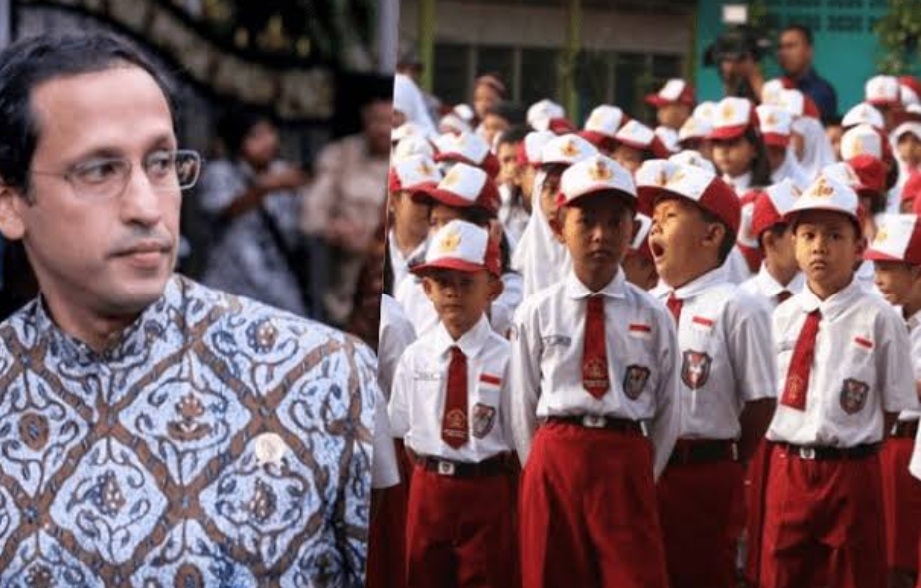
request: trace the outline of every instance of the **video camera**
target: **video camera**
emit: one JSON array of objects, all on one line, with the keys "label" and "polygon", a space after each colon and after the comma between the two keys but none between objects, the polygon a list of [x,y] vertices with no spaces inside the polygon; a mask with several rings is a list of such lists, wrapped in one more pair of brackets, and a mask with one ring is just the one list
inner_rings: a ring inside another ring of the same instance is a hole
[{"label": "video camera", "polygon": [[736,60],[750,54],[754,61],[759,62],[770,51],[771,40],[761,32],[747,25],[735,25],[730,27],[705,49],[703,57],[705,67],[718,66],[720,62],[727,59]]}]

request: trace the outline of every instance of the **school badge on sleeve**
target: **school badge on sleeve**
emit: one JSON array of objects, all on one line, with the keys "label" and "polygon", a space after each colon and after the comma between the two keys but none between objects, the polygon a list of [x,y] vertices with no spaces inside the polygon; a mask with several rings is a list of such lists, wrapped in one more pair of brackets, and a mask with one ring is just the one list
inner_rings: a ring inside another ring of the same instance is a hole
[{"label": "school badge on sleeve", "polygon": [[649,368],[638,365],[629,365],[626,369],[623,385],[624,392],[629,399],[636,400],[640,395],[644,389],[651,373]]},{"label": "school badge on sleeve", "polygon": [[691,350],[683,351],[682,358],[682,363],[681,378],[683,383],[691,389],[699,389],[705,385],[709,377],[712,359],[707,353]]},{"label": "school badge on sleeve", "polygon": [[472,430],[474,437],[481,439],[485,437],[492,429],[495,423],[496,411],[495,407],[478,403],[473,406],[472,415],[473,419]]},{"label": "school badge on sleeve", "polygon": [[869,390],[869,385],[854,379],[848,378],[844,380],[840,394],[840,404],[843,410],[849,414],[854,414],[860,411],[865,405]]}]

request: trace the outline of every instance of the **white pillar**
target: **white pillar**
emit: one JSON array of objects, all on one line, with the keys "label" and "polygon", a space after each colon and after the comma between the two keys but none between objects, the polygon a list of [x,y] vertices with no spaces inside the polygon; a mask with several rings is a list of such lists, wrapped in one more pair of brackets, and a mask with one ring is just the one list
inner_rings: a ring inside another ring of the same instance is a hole
[{"label": "white pillar", "polygon": [[392,74],[395,70],[398,58],[399,44],[398,40],[399,18],[399,0],[378,0],[377,4],[378,44],[378,72],[385,74]]},{"label": "white pillar", "polygon": [[8,45],[12,42],[11,9],[11,4],[12,0],[0,0],[0,48],[6,47]]}]

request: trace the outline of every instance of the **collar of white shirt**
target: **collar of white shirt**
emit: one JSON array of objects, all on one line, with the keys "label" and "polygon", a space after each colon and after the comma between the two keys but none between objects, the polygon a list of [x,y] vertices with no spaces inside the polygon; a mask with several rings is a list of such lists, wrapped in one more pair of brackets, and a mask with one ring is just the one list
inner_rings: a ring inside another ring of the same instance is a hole
[{"label": "collar of white shirt", "polygon": [[683,300],[693,297],[714,286],[730,282],[728,272],[724,263],[723,265],[697,277],[683,286],[676,289],[671,288],[668,284],[660,280],[657,286],[653,289],[652,294],[657,297],[663,298],[674,291],[676,297]]},{"label": "collar of white shirt", "polygon": [[[910,317],[905,321],[908,328],[909,332],[913,332],[921,323],[921,310],[919,310]],[[901,316],[903,311],[901,307],[899,307],[898,310]]]},{"label": "collar of white shirt", "polygon": [[467,358],[474,357],[479,354],[491,336],[492,330],[489,322],[484,313],[476,324],[456,341],[450,335],[441,320],[432,332],[434,337],[433,350],[439,355],[447,354],[453,346],[458,346]]},{"label": "collar of white shirt", "polygon": [[721,178],[733,188],[738,196],[740,196],[750,188],[751,184],[751,179],[752,175],[751,172],[746,172],[738,176],[733,177],[726,174]]},{"label": "collar of white shirt", "polygon": [[572,270],[568,273],[564,281],[565,292],[567,296],[573,299],[577,299],[586,298],[594,294],[599,294],[607,297],[622,298],[626,297],[626,279],[622,270],[619,267],[617,272],[612,280],[597,292],[593,292],[586,286],[582,283]]},{"label": "collar of white shirt", "polygon": [[851,283],[846,287],[823,300],[813,293],[807,284],[796,298],[804,311],[808,313],[819,309],[823,319],[833,320],[836,316],[853,307],[856,298],[867,293],[861,286],[856,279],[852,279]]},{"label": "collar of white shirt", "polygon": [[805,279],[802,273],[798,272],[792,280],[785,286],[781,285],[768,271],[765,264],[763,262],[757,275],[757,279],[761,286],[761,292],[770,298],[772,298],[784,291],[789,291],[792,295],[802,290],[805,283]]}]

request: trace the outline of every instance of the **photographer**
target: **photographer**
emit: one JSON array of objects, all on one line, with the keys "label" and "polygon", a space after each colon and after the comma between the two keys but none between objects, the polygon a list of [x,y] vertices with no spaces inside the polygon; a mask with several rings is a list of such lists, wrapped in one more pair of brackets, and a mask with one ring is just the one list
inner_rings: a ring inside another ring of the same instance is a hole
[{"label": "photographer", "polygon": [[729,30],[719,37],[705,52],[704,59],[705,66],[717,66],[724,90],[724,96],[744,97],[758,104],[764,79],[760,66],[760,61],[763,54],[762,42],[748,27],[737,27]]}]

